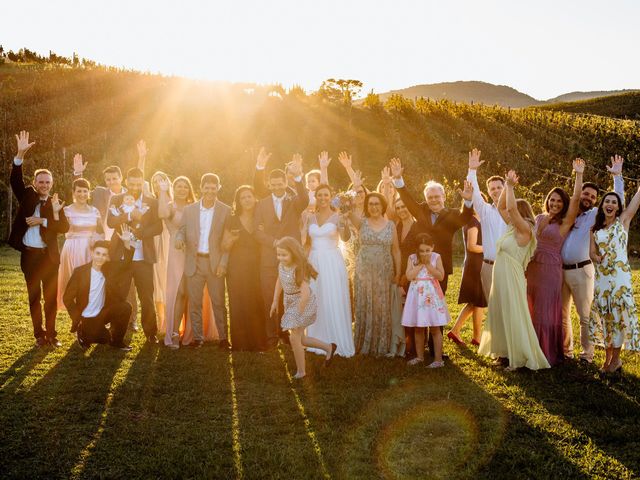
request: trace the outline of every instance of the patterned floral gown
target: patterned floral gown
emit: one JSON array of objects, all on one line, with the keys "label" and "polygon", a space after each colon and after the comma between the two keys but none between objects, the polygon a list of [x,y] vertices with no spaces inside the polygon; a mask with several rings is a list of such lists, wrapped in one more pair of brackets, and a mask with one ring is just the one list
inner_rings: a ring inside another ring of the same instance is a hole
[{"label": "patterned floral gown", "polygon": [[390,220],[380,231],[375,231],[369,226],[368,219],[364,217],[359,232],[359,248],[357,253],[354,282],[355,288],[355,341],[356,351],[363,354],[384,355],[390,352],[392,328],[391,305],[391,291],[394,274],[393,258],[391,253],[394,225]]},{"label": "patterned floral gown", "polygon": [[632,276],[627,254],[628,233],[617,218],[611,226],[595,231],[595,242],[600,254],[603,258],[602,262],[595,265],[595,275],[594,298],[591,309],[590,318],[590,337],[595,344],[600,346],[618,348],[624,347],[630,350],[640,350],[640,335],[632,286]]}]

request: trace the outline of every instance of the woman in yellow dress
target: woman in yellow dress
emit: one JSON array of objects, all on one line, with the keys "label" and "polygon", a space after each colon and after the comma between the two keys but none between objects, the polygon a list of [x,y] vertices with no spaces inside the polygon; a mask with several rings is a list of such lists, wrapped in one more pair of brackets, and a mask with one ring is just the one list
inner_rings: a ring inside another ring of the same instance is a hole
[{"label": "woman in yellow dress", "polygon": [[506,186],[501,195],[498,206],[501,216],[509,226],[507,232],[497,241],[497,254],[493,270],[492,287],[489,295],[487,320],[482,335],[478,353],[498,359],[508,358],[509,362],[508,370],[524,367],[533,370],[551,367],[541,349],[532,323],[527,300],[525,274],[526,268],[536,247],[536,240],[534,232],[534,215],[531,207],[525,199],[515,199],[514,188],[518,181],[515,171],[509,171],[506,178]]}]

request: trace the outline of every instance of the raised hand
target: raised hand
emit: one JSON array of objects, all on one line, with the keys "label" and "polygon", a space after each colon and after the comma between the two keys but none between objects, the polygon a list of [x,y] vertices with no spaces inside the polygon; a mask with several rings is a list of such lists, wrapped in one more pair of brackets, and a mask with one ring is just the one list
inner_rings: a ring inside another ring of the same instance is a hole
[{"label": "raised hand", "polygon": [[362,175],[361,171],[358,170],[354,172],[353,177],[352,184],[353,182],[353,188],[354,192],[356,190],[363,185],[365,179],[361,177],[363,176]]},{"label": "raised hand", "polygon": [[163,192],[168,192],[170,188],[171,183],[168,179],[160,176],[156,176],[158,177],[156,181],[158,186],[159,190]]},{"label": "raised hand", "polygon": [[54,214],[58,214],[61,211],[65,204],[65,202],[60,202],[57,192],[52,197],[51,201],[53,212]]},{"label": "raised hand", "polygon": [[512,186],[512,187],[518,184],[519,180],[519,178],[514,170],[509,170],[506,176],[506,181],[507,185]]},{"label": "raised hand", "polygon": [[319,155],[318,157],[319,165],[321,169],[327,169],[332,159],[329,156],[328,152],[326,151],[322,151]]},{"label": "raised hand", "polygon": [[585,161],[580,158],[576,158],[573,162],[573,168],[574,172],[582,174],[583,172],[584,174],[585,165]]},{"label": "raised hand", "polygon": [[288,165],[288,169],[292,176],[295,178],[302,176],[303,172],[302,165],[302,161],[303,161],[302,157],[299,153],[293,154],[292,161]]},{"label": "raised hand", "polygon": [[78,153],[74,156],[73,161],[73,170],[74,174],[78,175],[82,175],[82,174],[85,170],[88,162],[83,162],[83,158],[82,155]]},{"label": "raised hand", "polygon": [[390,166],[386,166],[382,169],[381,174],[381,178],[384,184],[390,184],[392,180]]},{"label": "raised hand", "polygon": [[266,166],[271,156],[271,153],[267,153],[265,148],[261,147],[256,160],[256,166],[258,169],[262,169],[266,168]]},{"label": "raised hand", "polygon": [[480,160],[481,152],[481,151],[475,148],[470,152],[469,153],[468,168],[472,170],[476,170],[478,168],[484,163],[484,160]]},{"label": "raised hand", "polygon": [[473,197],[473,184],[465,179],[464,184],[464,188],[462,189],[458,189],[458,192],[463,199],[467,201],[471,201]]},{"label": "raised hand", "polygon": [[133,234],[130,227],[125,223],[124,222],[121,226],[121,232],[117,233],[119,237],[124,243],[131,242],[133,238]]},{"label": "raised hand", "polygon": [[137,142],[137,146],[138,154],[139,158],[146,158],[148,152],[147,148],[146,143],[144,140],[140,140]]},{"label": "raised hand", "polygon": [[352,168],[352,158],[347,152],[343,151],[344,152],[340,152],[338,156],[338,160],[344,168],[348,170],[348,169]]},{"label": "raised hand", "polygon": [[29,132],[25,131],[21,131],[19,134],[15,135],[17,142],[17,151],[16,158],[23,159],[26,153],[36,142],[29,142]]},{"label": "raised hand", "polygon": [[397,179],[401,178],[403,173],[403,168],[400,159],[396,158],[392,158],[390,161],[390,168],[392,176]]},{"label": "raised hand", "polygon": [[611,157],[611,166],[607,166],[607,170],[613,175],[621,175],[622,173],[622,169],[624,161],[623,157],[618,155],[615,155]]}]

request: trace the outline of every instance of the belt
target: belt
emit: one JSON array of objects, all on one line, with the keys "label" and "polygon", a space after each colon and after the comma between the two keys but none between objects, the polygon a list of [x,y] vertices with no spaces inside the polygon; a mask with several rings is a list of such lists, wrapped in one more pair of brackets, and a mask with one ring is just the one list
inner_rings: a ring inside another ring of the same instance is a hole
[{"label": "belt", "polygon": [[593,262],[589,259],[578,263],[576,264],[563,264],[563,270],[572,270],[581,268],[592,263]]},{"label": "belt", "polygon": [[483,259],[483,262],[490,265],[494,265],[495,261],[486,259]]},{"label": "belt", "polygon": [[197,255],[199,257],[203,257],[208,258],[210,255],[207,253],[202,253],[198,252]]},{"label": "belt", "polygon": [[31,252],[44,253],[42,254],[46,253],[47,248],[41,248],[26,246],[24,246],[24,250],[27,251]]}]

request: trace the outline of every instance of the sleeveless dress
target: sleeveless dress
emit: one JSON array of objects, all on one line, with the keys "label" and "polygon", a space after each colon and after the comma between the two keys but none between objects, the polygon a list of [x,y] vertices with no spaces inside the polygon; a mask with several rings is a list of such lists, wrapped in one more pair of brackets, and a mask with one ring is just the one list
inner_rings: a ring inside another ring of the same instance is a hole
[{"label": "sleeveless dress", "polygon": [[488,305],[483,291],[480,274],[483,262],[483,253],[469,252],[467,249],[467,240],[468,230],[472,228],[478,228],[478,234],[477,241],[478,245],[482,245],[482,234],[480,222],[473,216],[468,224],[463,227],[463,237],[465,249],[465,256],[461,284],[457,304],[473,304],[475,307],[484,308]]},{"label": "sleeveless dress", "polygon": [[480,355],[505,358],[509,358],[509,366],[514,368],[525,367],[534,370],[551,367],[541,349],[532,323],[527,301],[525,279],[525,269],[536,247],[536,240],[533,232],[530,242],[522,248],[517,244],[514,227],[509,225],[507,232],[498,241],[496,246],[497,252],[493,271],[491,292],[488,303],[488,312],[478,351]]},{"label": "sleeveless dress", "polygon": [[[349,283],[345,262],[339,247],[340,238],[338,228],[339,217],[336,213],[322,225],[318,225],[315,215],[309,219],[308,234],[312,241],[309,261],[318,273],[318,277],[310,282],[311,288],[315,294],[318,305],[316,321],[306,329],[308,335],[328,343],[335,343],[337,347],[336,354],[345,357],[352,357],[355,352],[352,329],[352,322]],[[326,351],[309,348],[310,352],[326,355]]]},{"label": "sleeveless dress", "polygon": [[[182,336],[182,343],[186,345],[193,341],[193,334],[188,314],[186,282],[184,279],[185,251],[175,249],[175,237],[180,225],[183,209],[175,209],[172,217],[164,220],[165,225],[169,235],[169,240],[167,244],[167,268],[165,302],[165,313],[166,331],[164,339],[165,345],[171,345],[173,340],[171,335],[174,328],[174,316],[179,313],[181,321],[180,332]],[[203,307],[202,311],[203,327],[203,336],[205,341],[216,340],[219,336],[215,322],[210,298],[206,286],[203,295]]]},{"label": "sleeveless dress", "polygon": [[65,240],[64,245],[60,254],[60,264],[58,274],[58,290],[57,294],[59,311],[65,309],[62,298],[68,282],[75,268],[88,263],[92,261],[90,246],[92,239],[97,232],[102,233],[102,223],[101,216],[97,208],[92,206],[86,211],[80,212],[76,210],[71,205],[64,208],[64,212],[68,220],[70,226],[69,230],[65,235]]},{"label": "sleeveless dress", "polygon": [[591,308],[589,329],[591,340],[596,344],[603,347],[623,348],[636,351],[640,349],[640,333],[632,285],[632,276],[627,254],[628,234],[621,222],[617,218],[614,223],[608,227],[598,230],[594,234],[596,245],[601,255],[605,255],[603,261],[595,264],[595,274],[594,297]]},{"label": "sleeveless dress", "polygon": [[301,294],[300,288],[295,281],[295,268],[288,268],[280,263],[278,269],[280,282],[283,289],[284,297],[284,313],[281,320],[281,329],[286,330],[302,327],[307,327],[315,321],[316,317],[317,305],[314,293],[311,291],[308,301],[301,315],[298,311],[298,306],[300,302]]},{"label": "sleeveless dress", "polygon": [[384,355],[390,353],[392,330],[391,301],[391,291],[394,274],[393,258],[391,252],[394,224],[390,221],[379,231],[375,231],[370,227],[368,218],[363,218],[360,228],[354,278],[355,302],[355,341],[356,351],[363,354]]},{"label": "sleeveless dress", "polygon": [[559,223],[550,223],[540,231],[540,223],[547,215],[537,215],[536,220],[536,226],[537,248],[526,272],[528,302],[533,324],[542,350],[551,365],[556,365],[563,361],[564,357],[562,318],[562,294],[563,276],[561,250],[566,237],[561,236]]},{"label": "sleeveless dress", "polygon": [[[402,325],[406,327],[431,327],[444,326],[450,321],[450,317],[447,306],[445,297],[442,291],[439,281],[434,278],[424,266],[420,271],[415,279],[411,281],[407,295],[402,318]],[[432,252],[431,259],[431,266],[436,266],[439,254]],[[417,265],[417,256],[413,253],[408,259],[413,265]]]},{"label": "sleeveless dress", "polygon": [[[163,229],[161,234],[154,237],[154,242],[157,256],[157,260],[153,267],[154,302],[166,304],[166,286],[168,270],[168,257],[170,245],[170,234],[165,224],[163,224]],[[158,327],[158,332],[166,332],[166,325],[164,325],[162,315],[157,315]]]},{"label": "sleeveless dress", "polygon": [[258,268],[259,262],[259,245],[253,235],[244,226],[237,215],[231,215],[227,221],[226,230],[239,230],[239,235],[229,253],[229,257],[226,277],[230,311],[230,330],[232,347],[234,351],[258,351],[266,348],[265,322],[262,301]]}]

